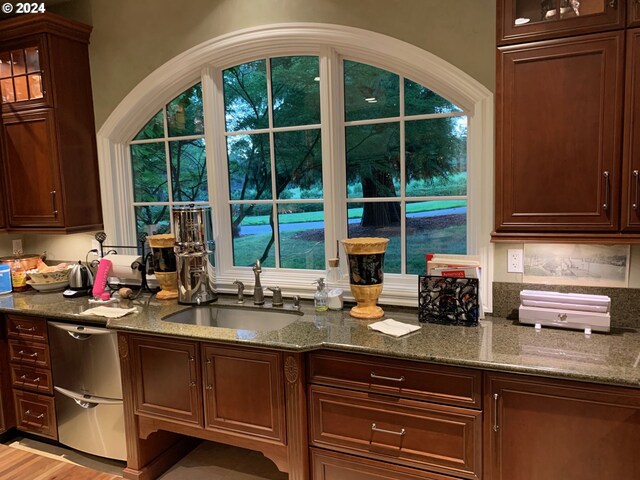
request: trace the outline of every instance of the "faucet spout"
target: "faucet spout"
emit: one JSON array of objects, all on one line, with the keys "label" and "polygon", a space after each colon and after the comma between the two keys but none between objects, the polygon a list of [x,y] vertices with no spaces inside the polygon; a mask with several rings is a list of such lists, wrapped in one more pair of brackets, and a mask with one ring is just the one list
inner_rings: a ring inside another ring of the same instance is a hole
[{"label": "faucet spout", "polygon": [[261,284],[260,275],[262,272],[260,261],[258,259],[255,264],[252,268],[255,276],[254,293],[254,305],[263,305],[265,301],[264,300],[264,292]]}]

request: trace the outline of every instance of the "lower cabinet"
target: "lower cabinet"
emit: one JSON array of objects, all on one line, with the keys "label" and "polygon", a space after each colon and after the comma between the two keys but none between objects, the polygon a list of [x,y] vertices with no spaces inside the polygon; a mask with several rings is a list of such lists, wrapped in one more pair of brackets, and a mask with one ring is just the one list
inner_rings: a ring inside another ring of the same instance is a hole
[{"label": "lower cabinet", "polygon": [[480,479],[482,475],[482,448],[481,371],[352,354],[325,352],[313,352],[308,359],[309,380],[308,397],[309,425],[312,465],[311,470],[314,480],[447,479],[461,478]]},{"label": "lower cabinet", "polygon": [[36,434],[57,440],[58,438],[55,405],[52,382],[50,354],[48,340],[46,318],[16,315],[6,315],[7,353],[8,369],[2,372],[4,386],[9,379],[12,390],[12,410],[15,410],[15,425],[18,430]]},{"label": "lower cabinet", "polygon": [[312,448],[310,450],[312,478],[316,480],[456,480],[456,478],[429,472],[424,472],[372,460],[359,458],[333,452]]},{"label": "lower cabinet", "polygon": [[196,342],[173,339],[164,339],[131,335],[131,353],[133,366],[132,379],[135,386],[134,393],[134,412],[139,415],[160,418],[180,423],[202,427],[203,423],[202,400],[202,388],[200,379],[199,354]]},{"label": "lower cabinet", "polygon": [[640,390],[503,374],[485,374],[485,476],[486,480],[573,480],[640,479],[640,456],[637,451],[640,444]]},{"label": "lower cabinet", "polygon": [[206,428],[215,431],[243,434],[275,440],[285,444],[285,422],[284,387],[281,374],[281,354],[274,351],[262,351],[202,344],[203,374],[205,388],[205,414]]}]

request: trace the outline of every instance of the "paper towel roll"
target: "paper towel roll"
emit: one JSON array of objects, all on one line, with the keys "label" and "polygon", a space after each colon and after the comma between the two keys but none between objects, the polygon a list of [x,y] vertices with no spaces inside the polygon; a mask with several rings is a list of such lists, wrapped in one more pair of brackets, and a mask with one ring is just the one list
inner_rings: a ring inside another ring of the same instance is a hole
[{"label": "paper towel roll", "polygon": [[132,264],[135,262],[142,262],[141,256],[137,255],[108,254],[104,258],[112,262],[112,271],[109,278],[117,278],[117,283],[138,284],[141,282],[141,272],[136,267],[132,268]]}]

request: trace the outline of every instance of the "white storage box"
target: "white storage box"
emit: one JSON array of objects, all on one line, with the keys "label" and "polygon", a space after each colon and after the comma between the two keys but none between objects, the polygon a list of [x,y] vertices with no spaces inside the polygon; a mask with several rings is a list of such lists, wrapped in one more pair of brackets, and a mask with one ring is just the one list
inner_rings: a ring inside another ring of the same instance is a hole
[{"label": "white storage box", "polygon": [[584,311],[556,308],[552,309],[521,305],[519,308],[519,319],[520,323],[547,326],[575,329],[590,329],[594,331],[610,332],[610,313]]}]

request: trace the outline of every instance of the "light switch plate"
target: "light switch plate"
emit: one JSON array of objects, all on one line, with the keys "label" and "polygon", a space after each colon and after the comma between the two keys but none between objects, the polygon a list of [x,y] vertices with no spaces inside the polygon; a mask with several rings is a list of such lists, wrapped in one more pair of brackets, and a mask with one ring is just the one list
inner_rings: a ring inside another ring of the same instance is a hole
[{"label": "light switch plate", "polygon": [[507,272],[512,273],[523,273],[523,249],[508,249],[507,254]]}]

